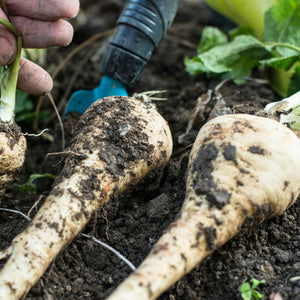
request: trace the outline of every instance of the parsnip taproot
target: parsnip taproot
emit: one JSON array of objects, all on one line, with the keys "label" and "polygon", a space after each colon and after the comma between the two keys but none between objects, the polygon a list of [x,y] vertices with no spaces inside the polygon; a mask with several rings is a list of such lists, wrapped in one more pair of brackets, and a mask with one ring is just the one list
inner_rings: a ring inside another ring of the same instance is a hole
[{"label": "parsnip taproot", "polygon": [[8,66],[0,66],[0,197],[4,194],[6,187],[15,179],[18,172],[22,166],[25,159],[26,145],[26,141],[19,128],[15,123],[14,120],[16,97],[16,89],[20,62],[22,43],[22,38],[20,33],[15,26],[6,20],[0,17],[0,24],[6,26],[16,37],[17,52],[14,61]]},{"label": "parsnip taproot", "polygon": [[167,230],[157,242],[148,256],[136,270],[115,291],[107,300],[136,300],[155,299],[216,249],[233,237],[241,230],[267,219],[279,215],[297,199],[300,191],[300,141],[292,131],[276,121],[261,117],[246,115],[225,115],[211,120],[203,126],[198,135],[190,155],[187,180],[186,197],[178,219],[171,223]]},{"label": "parsnip taproot", "polygon": [[10,256],[0,273],[0,299],[21,299],[42,275],[64,245],[70,241],[86,224],[95,210],[108,201],[111,195],[122,191],[134,185],[152,169],[161,165],[169,159],[172,149],[172,138],[166,121],[161,117],[153,106],[128,97],[109,97],[99,100],[91,106],[81,118],[77,126],[70,148],[70,153],[60,174],[56,179],[53,189],[27,229],[12,241]]}]

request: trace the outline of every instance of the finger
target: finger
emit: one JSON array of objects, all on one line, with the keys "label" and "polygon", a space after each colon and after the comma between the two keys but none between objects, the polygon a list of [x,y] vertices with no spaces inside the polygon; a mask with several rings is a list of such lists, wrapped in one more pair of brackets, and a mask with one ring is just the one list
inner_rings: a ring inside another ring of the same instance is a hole
[{"label": "finger", "polygon": [[73,35],[73,28],[71,24],[67,21],[63,20],[53,21],[45,21],[35,20],[25,17],[21,17],[11,17],[10,20],[17,28],[22,34],[23,40],[23,46],[26,48],[45,48],[53,46],[63,46],[68,45],[72,41]]},{"label": "finger", "polygon": [[[15,55],[16,49],[16,40],[14,36],[5,26],[1,25],[0,26],[0,65],[5,65],[11,63]],[[0,10],[0,17],[1,17],[7,20],[6,16],[5,15],[1,9]]]},{"label": "finger", "polygon": [[41,67],[26,59],[22,58],[20,65],[18,81],[17,88],[30,94],[33,95],[39,96],[51,91],[53,87],[53,82],[51,76],[43,69]]},{"label": "finger", "polygon": [[76,16],[79,10],[79,0],[31,0],[23,1],[9,0],[5,0],[6,5],[9,13],[9,15],[20,16],[26,16],[34,19],[49,20],[56,20],[62,18],[72,18]]}]

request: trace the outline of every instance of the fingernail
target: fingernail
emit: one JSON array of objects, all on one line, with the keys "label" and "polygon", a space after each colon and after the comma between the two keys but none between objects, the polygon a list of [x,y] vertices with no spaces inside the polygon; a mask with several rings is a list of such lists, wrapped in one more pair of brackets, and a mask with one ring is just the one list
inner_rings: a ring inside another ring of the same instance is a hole
[{"label": "fingernail", "polygon": [[12,62],[14,54],[14,50],[11,44],[6,38],[0,37],[0,43],[1,47],[0,56],[0,65],[6,65]]}]

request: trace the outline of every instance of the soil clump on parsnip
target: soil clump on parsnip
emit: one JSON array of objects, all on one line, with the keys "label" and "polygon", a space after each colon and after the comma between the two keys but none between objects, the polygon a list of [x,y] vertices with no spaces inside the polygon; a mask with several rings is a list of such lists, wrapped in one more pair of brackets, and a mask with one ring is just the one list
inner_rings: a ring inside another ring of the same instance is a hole
[{"label": "soil clump on parsnip", "polygon": [[9,184],[16,180],[19,172],[23,165],[25,159],[26,145],[26,140],[24,136],[21,132],[20,127],[13,122],[6,122],[0,121],[0,196],[4,194],[6,189]]},{"label": "soil clump on parsnip", "polygon": [[[5,135],[9,140],[9,145],[12,150],[14,146],[14,145],[19,143],[20,139],[24,136],[23,135],[20,128],[16,123],[12,122],[9,124],[6,123],[8,122],[4,122],[0,120],[0,132],[5,134]],[[4,152],[2,151],[4,150],[0,150],[0,153]]]}]

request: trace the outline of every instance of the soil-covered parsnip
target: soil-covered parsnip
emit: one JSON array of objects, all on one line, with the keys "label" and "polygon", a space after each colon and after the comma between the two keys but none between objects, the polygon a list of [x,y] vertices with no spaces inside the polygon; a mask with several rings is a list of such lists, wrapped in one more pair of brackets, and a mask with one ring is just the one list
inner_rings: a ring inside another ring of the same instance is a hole
[{"label": "soil-covered parsnip", "polygon": [[261,117],[240,114],[221,116],[211,120],[200,130],[190,155],[187,180],[186,197],[179,216],[168,228],[161,238],[157,242],[148,256],[142,263],[116,290],[108,299],[113,300],[136,300],[155,299],[216,249],[225,243],[239,232],[264,220],[279,215],[297,199],[300,191],[300,141],[292,131],[276,121]]},{"label": "soil-covered parsnip", "polygon": [[11,246],[11,255],[0,273],[0,291],[1,299],[18,299],[24,297],[29,290],[43,274],[49,265],[66,243],[70,242],[82,229],[86,224],[95,210],[108,201],[111,196],[133,186],[151,170],[163,164],[169,159],[172,149],[172,137],[167,123],[159,114],[153,106],[129,97],[108,97],[97,101],[89,108],[81,118],[75,131],[70,148],[70,153],[61,172],[57,177],[53,189],[27,229],[13,240]]},{"label": "soil-covered parsnip", "polygon": [[26,149],[26,140],[21,132],[19,127],[13,122],[6,122],[0,121],[0,196],[4,194],[7,187],[16,177],[18,173],[24,162]]},{"label": "soil-covered parsnip", "polygon": [[0,66],[0,197],[4,194],[6,187],[15,179],[16,175],[24,163],[26,148],[26,140],[22,134],[19,127],[15,124],[14,119],[15,104],[16,90],[21,53],[22,43],[22,37],[16,28],[10,23],[0,17],[0,24],[5,26],[15,34],[17,43],[17,53],[15,58],[11,65],[7,66]]}]

